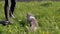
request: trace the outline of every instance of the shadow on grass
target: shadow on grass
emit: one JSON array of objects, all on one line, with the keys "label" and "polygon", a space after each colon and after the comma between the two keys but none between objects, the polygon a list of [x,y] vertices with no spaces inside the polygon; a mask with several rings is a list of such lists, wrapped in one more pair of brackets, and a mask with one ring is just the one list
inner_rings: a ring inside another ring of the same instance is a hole
[{"label": "shadow on grass", "polygon": [[22,30],[20,31],[22,32],[26,32],[27,34],[28,29],[25,27],[29,25],[28,24],[26,18],[20,18],[22,19],[17,18],[13,19],[17,22],[18,22],[19,25]]},{"label": "shadow on grass", "polygon": [[0,31],[0,34],[2,34],[2,31]]},{"label": "shadow on grass", "polygon": [[23,17],[22,21],[19,22],[21,27],[23,28],[26,33],[27,34],[28,30],[26,27],[27,25],[28,27],[28,23],[26,19],[24,18]]},{"label": "shadow on grass", "polygon": [[17,18],[13,19],[18,22],[19,22],[19,23],[21,27],[25,27],[27,24],[27,20],[24,18],[20,19],[20,20]]}]

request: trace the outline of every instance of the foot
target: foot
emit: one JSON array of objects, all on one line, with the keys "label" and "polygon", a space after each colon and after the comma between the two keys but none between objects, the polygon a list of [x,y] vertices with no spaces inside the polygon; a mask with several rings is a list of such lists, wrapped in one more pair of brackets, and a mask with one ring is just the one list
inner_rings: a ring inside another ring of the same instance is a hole
[{"label": "foot", "polygon": [[5,21],[1,23],[3,26],[4,24],[4,26],[9,24],[11,22],[9,21]]},{"label": "foot", "polygon": [[14,15],[11,13],[10,12],[10,17],[14,18],[15,19]]},{"label": "foot", "polygon": [[1,24],[5,25],[3,26],[11,24],[11,25],[14,24],[9,21],[5,21],[5,22]]}]

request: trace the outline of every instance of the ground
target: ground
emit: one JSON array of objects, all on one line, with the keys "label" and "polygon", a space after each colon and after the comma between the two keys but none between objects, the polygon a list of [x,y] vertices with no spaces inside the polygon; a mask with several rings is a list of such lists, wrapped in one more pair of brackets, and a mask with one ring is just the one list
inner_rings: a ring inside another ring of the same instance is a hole
[{"label": "ground", "polygon": [[[3,26],[1,23],[0,26],[0,34],[60,34],[60,2],[56,2],[48,1],[48,2],[46,1],[44,2],[45,1],[41,2],[34,1],[36,2],[17,2],[14,14],[16,18],[15,19],[11,18],[10,17],[10,21],[14,24],[10,25]],[[39,26],[37,31],[35,32],[28,33],[27,29],[28,27],[28,23],[26,19],[26,14],[29,12],[31,12],[36,18],[38,22]],[[4,11],[4,1],[0,2],[0,20],[5,20]]]}]

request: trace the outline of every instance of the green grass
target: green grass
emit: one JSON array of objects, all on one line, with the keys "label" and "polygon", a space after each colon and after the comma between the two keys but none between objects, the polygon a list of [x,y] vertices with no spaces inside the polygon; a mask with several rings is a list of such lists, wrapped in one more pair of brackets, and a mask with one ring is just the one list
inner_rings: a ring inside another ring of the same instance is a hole
[{"label": "green grass", "polygon": [[[16,7],[14,14],[16,18],[17,19],[14,19],[10,18],[10,21],[13,22],[13,25],[8,25],[4,26],[0,24],[0,34],[60,34],[60,2],[51,2],[47,1],[49,2],[17,2]],[[39,26],[38,30],[35,32],[28,33],[27,29],[28,25],[26,18],[26,14],[29,12],[31,12],[36,18],[38,22]],[[5,20],[4,11],[4,2],[0,2],[0,20]],[[22,21],[19,21],[20,20]]]}]

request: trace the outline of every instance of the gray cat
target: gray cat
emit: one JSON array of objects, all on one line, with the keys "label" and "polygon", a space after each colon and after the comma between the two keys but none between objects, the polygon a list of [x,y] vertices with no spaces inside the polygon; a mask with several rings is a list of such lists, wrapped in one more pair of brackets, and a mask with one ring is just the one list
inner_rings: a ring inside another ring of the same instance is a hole
[{"label": "gray cat", "polygon": [[36,31],[38,26],[38,24],[36,18],[34,17],[35,16],[30,13],[28,13],[27,16],[27,21],[29,22],[30,26],[29,31]]}]

